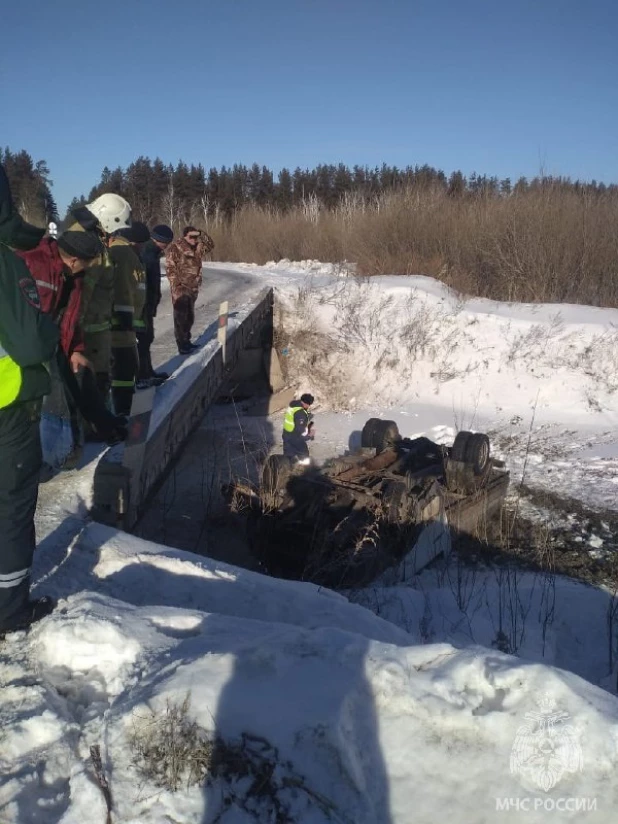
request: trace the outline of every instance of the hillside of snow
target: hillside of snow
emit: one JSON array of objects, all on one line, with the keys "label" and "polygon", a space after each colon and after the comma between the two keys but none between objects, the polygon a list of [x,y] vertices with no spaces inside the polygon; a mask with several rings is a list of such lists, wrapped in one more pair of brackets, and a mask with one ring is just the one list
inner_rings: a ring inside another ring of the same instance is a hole
[{"label": "hillside of snow", "polygon": [[[459,650],[448,644],[426,644],[342,597],[307,584],[278,581],[145,542],[97,525],[89,526],[45,589],[65,598],[58,610],[27,636],[14,635],[2,646],[2,731],[0,808],[3,822],[105,822],[105,802],[90,761],[90,747],[100,745],[104,772],[112,792],[115,822],[278,821],[419,822],[456,814],[458,822],[495,822],[497,804],[510,797],[556,798],[539,790],[540,773],[512,774],[509,767],[514,742],[529,713],[538,713],[542,698],[575,723],[584,755],[583,768],[559,773],[560,797],[596,799],[593,821],[613,821],[618,734],[618,701],[575,675],[473,645]],[[187,698],[192,719],[205,731],[215,731],[226,740],[267,742],[276,772],[277,798],[289,817],[277,819],[270,798],[252,798],[255,819],[235,805],[248,793],[247,778],[230,768],[230,778],[166,793],[141,772],[133,744],[135,732],[165,716],[168,701],[179,705]],[[545,807],[525,820],[543,821]]]},{"label": "hillside of snow", "polygon": [[[60,598],[58,610],[27,634],[13,634],[0,644],[0,820],[2,824],[106,822],[109,803],[113,824],[199,824],[265,822],[384,824],[429,824],[447,817],[463,824],[482,824],[501,820],[613,822],[618,794],[617,610],[612,592],[545,574],[447,563],[412,577],[402,570],[354,593],[336,593],[304,583],[281,581],[87,522],[83,478],[67,473],[66,484],[38,515],[45,539],[35,561],[35,591]],[[317,438],[311,450],[318,461],[353,445],[365,419],[375,414],[397,420],[404,435],[424,434],[447,444],[462,427],[491,432],[495,451],[507,459],[521,506],[552,530],[553,519],[569,521],[571,498],[600,515],[580,540],[583,552],[611,560],[615,549],[611,522],[618,483],[618,311],[585,307],[508,305],[462,298],[431,279],[388,277],[357,282],[343,269],[315,262],[282,262],[264,267],[227,265],[264,285],[275,285],[279,301],[279,351],[292,383],[317,395]],[[548,513],[527,490],[546,489],[565,502],[565,511]],[[230,416],[225,431],[229,440],[246,421]],[[196,753],[210,762],[208,775],[195,773]],[[253,424],[279,429],[279,417]],[[92,761],[92,747],[100,748],[101,769]]]}]

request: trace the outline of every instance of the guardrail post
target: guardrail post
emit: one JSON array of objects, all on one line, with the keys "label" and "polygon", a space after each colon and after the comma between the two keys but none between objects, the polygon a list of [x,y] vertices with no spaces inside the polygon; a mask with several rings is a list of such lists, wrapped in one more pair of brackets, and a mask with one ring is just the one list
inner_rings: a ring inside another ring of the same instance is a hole
[{"label": "guardrail post", "polygon": [[223,363],[225,366],[226,360],[226,348],[227,338],[228,316],[228,302],[225,301],[220,304],[217,337],[222,349],[222,355]]}]

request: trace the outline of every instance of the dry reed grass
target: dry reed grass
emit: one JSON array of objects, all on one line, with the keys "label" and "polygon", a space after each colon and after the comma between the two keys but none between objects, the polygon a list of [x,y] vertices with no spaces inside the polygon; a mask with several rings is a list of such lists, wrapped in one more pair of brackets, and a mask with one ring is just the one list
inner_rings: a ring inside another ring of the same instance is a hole
[{"label": "dry reed grass", "polygon": [[438,278],[462,293],[509,301],[541,302],[565,302],[604,306],[618,306],[618,199],[613,192],[593,193],[552,185],[505,196],[452,198],[444,191],[410,190],[386,194],[370,204],[352,200],[344,202],[337,210],[327,210],[314,201],[286,213],[255,207],[241,208],[229,222],[222,219],[211,221],[208,228],[215,238],[217,259],[261,263],[285,258],[357,263],[359,274],[425,274]]}]

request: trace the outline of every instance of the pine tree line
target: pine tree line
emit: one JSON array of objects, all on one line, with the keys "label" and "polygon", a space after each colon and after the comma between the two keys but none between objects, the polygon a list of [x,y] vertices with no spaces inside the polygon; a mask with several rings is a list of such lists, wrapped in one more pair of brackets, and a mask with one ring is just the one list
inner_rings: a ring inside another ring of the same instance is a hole
[{"label": "pine tree line", "polygon": [[[590,194],[618,193],[618,185],[593,182],[584,183],[559,177],[520,178],[513,183],[510,179],[477,174],[466,176],[459,170],[449,175],[428,165],[400,168],[384,164],[380,167],[322,164],[313,169],[282,169],[276,176],[269,168],[257,164],[205,169],[203,165],[179,162],[176,166],[141,156],[126,168],[103,169],[99,182],[84,196],[74,198],[68,209],[87,202],[106,191],[121,194],[131,203],[135,217],[148,223],[163,220],[177,227],[181,224],[197,222],[206,224],[214,218],[229,218],[244,206],[254,205],[284,214],[298,206],[314,203],[328,209],[338,207],[343,203],[356,206],[374,202],[385,193],[406,190],[441,193],[453,198],[499,198],[547,189],[555,193],[559,190]],[[0,151],[0,160],[6,168],[16,203],[26,219],[42,225],[58,218],[57,207],[51,191],[50,171],[45,160],[35,161],[26,150],[12,151],[8,148]]]},{"label": "pine tree line", "polygon": [[13,152],[7,147],[4,151],[0,148],[0,160],[6,171],[11,187],[13,198],[18,209],[25,219],[35,224],[46,225],[51,221],[58,221],[59,217],[56,203],[51,192],[53,182],[50,178],[50,172],[45,160],[34,161],[30,154],[24,150]]},{"label": "pine tree line", "polygon": [[314,169],[282,169],[276,177],[271,170],[256,163],[249,167],[239,164],[229,167],[211,168],[207,173],[202,165],[188,165],[181,161],[175,166],[141,156],[126,168],[103,169],[100,180],[91,190],[86,198],[75,199],[69,208],[82,204],[105,192],[114,192],[122,195],[131,203],[135,217],[148,223],[163,220],[176,227],[186,223],[207,223],[215,217],[230,217],[245,205],[255,205],[282,213],[304,204],[315,202],[326,208],[335,208],[346,202],[356,205],[373,202],[387,192],[402,190],[438,191],[454,198],[478,197],[497,198],[547,188],[600,194],[609,191],[618,192],[618,186],[593,182],[583,183],[563,178],[542,177],[529,180],[523,177],[516,181],[476,174],[467,177],[459,170],[449,175],[428,165],[400,168],[384,164],[378,168],[327,164],[319,165]]}]

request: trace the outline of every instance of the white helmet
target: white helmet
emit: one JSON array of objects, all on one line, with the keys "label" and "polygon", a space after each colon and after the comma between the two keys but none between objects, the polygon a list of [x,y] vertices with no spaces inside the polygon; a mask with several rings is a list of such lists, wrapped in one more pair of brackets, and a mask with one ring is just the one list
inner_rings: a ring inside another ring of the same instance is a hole
[{"label": "white helmet", "polygon": [[120,229],[130,227],[132,222],[131,215],[131,208],[129,204],[125,199],[118,195],[113,193],[108,193],[100,196],[90,203],[86,204],[86,208],[96,217],[107,234],[111,234]]},{"label": "white helmet", "polygon": [[53,238],[57,237],[58,233],[58,228],[55,222],[50,222],[48,226],[48,234]]}]

